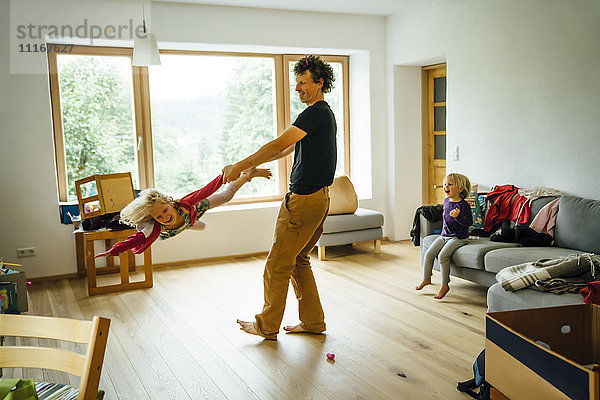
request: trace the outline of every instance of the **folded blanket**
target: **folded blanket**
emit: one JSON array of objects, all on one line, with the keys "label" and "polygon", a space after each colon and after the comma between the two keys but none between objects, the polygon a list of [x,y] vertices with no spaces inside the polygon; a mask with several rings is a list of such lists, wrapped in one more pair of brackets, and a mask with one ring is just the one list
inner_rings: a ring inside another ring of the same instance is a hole
[{"label": "folded blanket", "polygon": [[595,281],[593,282],[589,282],[586,288],[581,289],[580,293],[584,298],[584,303],[591,304],[595,304],[600,305],[600,281]]},{"label": "folded blanket", "polygon": [[540,291],[552,293],[560,295],[566,293],[580,293],[581,289],[587,287],[588,281],[584,279],[578,278],[553,278],[548,280],[542,281],[537,281],[530,288]]},{"label": "folded blanket", "polygon": [[553,259],[543,259],[533,262],[525,263],[505,268],[498,272],[496,276],[497,280],[506,291],[515,291],[533,285],[537,281],[546,281],[553,278],[560,278],[573,277],[584,273],[591,270],[593,278],[600,276],[600,258],[596,255],[589,253],[583,254],[572,254],[564,257]]}]

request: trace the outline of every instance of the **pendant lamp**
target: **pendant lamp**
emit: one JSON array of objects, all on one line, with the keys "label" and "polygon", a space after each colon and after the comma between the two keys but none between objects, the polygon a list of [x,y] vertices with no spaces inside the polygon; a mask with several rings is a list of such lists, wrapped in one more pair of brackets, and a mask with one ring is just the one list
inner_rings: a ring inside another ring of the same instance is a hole
[{"label": "pendant lamp", "polygon": [[135,66],[140,66],[161,65],[158,47],[154,34],[150,33],[147,33],[146,29],[145,12],[145,1],[143,4],[143,31],[146,37],[142,38],[136,36],[134,43],[132,65]]}]

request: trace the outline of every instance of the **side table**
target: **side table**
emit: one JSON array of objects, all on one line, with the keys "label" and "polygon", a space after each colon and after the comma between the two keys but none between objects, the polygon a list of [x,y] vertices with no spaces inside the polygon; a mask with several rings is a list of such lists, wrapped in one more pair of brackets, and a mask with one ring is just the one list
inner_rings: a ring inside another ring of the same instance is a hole
[{"label": "side table", "polygon": [[[130,282],[129,272],[135,270],[135,255],[130,251],[119,254],[120,265],[115,267],[113,257],[106,257],[107,266],[99,269],[96,268],[95,260],[94,241],[101,240],[105,241],[107,248],[109,248],[114,240],[124,239],[138,231],[132,229],[117,231],[75,231],[77,257],[78,275],[84,277],[87,273],[88,281],[88,293],[90,295],[153,287],[151,248],[144,251],[144,268],[145,280],[136,282]],[[120,272],[121,278],[121,283],[102,286],[97,286],[97,275],[112,273]]]}]

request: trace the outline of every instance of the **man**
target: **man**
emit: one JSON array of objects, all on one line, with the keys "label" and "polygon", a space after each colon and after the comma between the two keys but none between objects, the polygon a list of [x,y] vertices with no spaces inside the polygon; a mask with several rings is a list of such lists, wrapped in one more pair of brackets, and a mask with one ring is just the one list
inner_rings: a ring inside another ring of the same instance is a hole
[{"label": "man", "polygon": [[273,244],[267,259],[264,272],[264,304],[262,312],[256,315],[255,322],[237,321],[245,332],[276,341],[284,312],[290,278],[299,304],[299,324],[283,327],[287,331],[295,333],[306,332],[318,334],[325,330],[324,316],[316,284],[309,260],[309,255],[322,233],[330,202],[328,188],[332,184],[336,165],[336,126],[335,117],[329,106],[324,100],[324,94],[330,91],[335,80],[331,66],[317,56],[309,55],[299,60],[294,67],[297,85],[295,89],[302,103],[308,106],[298,117],[295,122],[277,138],[261,147],[256,153],[233,165],[228,165],[223,169],[224,181],[229,182],[237,178],[243,170],[284,157],[295,150],[294,159],[290,180],[290,190],[286,195],[280,209],[276,224]]}]

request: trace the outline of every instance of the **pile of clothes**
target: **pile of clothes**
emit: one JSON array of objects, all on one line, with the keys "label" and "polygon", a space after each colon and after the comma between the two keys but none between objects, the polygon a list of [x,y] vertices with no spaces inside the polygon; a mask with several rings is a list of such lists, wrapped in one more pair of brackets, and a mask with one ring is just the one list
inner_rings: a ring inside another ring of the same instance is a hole
[{"label": "pile of clothes", "polygon": [[528,287],[532,289],[558,294],[567,293],[580,293],[584,298],[584,302],[589,303],[600,304],[600,256],[590,253],[574,254],[563,257],[552,259],[542,259],[505,268],[496,274],[496,278],[505,291],[514,291]]}]

